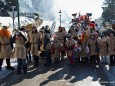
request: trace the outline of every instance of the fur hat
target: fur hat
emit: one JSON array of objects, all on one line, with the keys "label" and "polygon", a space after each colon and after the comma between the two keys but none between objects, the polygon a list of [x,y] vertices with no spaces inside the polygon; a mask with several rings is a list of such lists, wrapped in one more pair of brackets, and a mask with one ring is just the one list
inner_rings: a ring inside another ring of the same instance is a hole
[{"label": "fur hat", "polygon": [[8,29],[8,27],[7,26],[3,26],[3,29]]}]

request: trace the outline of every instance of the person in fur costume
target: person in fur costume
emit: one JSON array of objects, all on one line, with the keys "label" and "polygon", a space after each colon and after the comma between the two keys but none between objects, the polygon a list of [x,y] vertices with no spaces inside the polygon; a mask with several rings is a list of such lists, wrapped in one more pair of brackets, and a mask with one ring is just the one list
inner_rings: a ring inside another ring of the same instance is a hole
[{"label": "person in fur costume", "polygon": [[110,32],[109,37],[110,38],[107,38],[108,51],[108,55],[110,56],[110,65],[113,66],[115,65],[115,37],[114,32]]},{"label": "person in fur costume", "polygon": [[100,47],[99,54],[101,57],[101,64],[105,64],[109,62],[108,61],[107,58],[108,60],[107,53],[108,50],[107,49],[108,44],[107,46],[107,39],[105,35],[103,33],[101,36],[101,40],[98,41],[100,42],[98,42]]},{"label": "person in fur costume", "polygon": [[88,58],[87,45],[88,47],[87,41],[88,37],[86,36],[86,32],[84,32],[83,34],[82,32],[81,45],[81,49],[82,47],[81,54],[81,62],[84,63],[88,63]]},{"label": "person in fur costume", "polygon": [[71,38],[71,34],[68,34],[68,41],[66,41],[65,45],[66,43],[67,56],[69,59],[69,65],[71,66],[75,65],[75,61],[76,63],[75,59],[76,60],[74,56],[75,41]]},{"label": "person in fur costume", "polygon": [[55,36],[54,41],[52,44],[52,53],[54,56],[54,58],[55,64],[59,64],[60,60],[61,48],[63,45],[60,41],[59,43],[57,36],[56,38]]},{"label": "person in fur costume", "polygon": [[3,60],[6,59],[6,64],[7,64],[6,68],[12,70],[14,70],[14,68],[12,67],[10,63],[10,59],[12,56],[12,52],[11,41],[12,37],[10,32],[7,27],[8,26],[3,26],[1,30],[0,31],[0,70],[1,72]]}]

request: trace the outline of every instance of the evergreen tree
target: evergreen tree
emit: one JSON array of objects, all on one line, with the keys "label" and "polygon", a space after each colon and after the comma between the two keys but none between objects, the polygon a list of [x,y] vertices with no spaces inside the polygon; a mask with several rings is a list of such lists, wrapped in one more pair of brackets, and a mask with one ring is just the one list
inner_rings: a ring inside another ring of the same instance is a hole
[{"label": "evergreen tree", "polygon": [[104,7],[102,7],[103,9],[102,17],[103,17],[105,21],[112,22],[110,21],[115,20],[115,0],[105,0],[103,4]]},{"label": "evergreen tree", "polygon": [[[4,2],[0,0],[0,16],[9,16],[8,11],[12,11],[12,6],[16,6],[16,1],[17,0],[4,0]],[[17,8],[15,7],[14,11],[15,10],[16,12]]]}]

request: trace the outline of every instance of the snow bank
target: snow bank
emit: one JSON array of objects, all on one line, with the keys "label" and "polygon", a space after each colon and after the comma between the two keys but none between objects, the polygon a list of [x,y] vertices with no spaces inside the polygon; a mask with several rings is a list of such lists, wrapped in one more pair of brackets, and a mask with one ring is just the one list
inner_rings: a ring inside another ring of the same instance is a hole
[{"label": "snow bank", "polygon": [[[1,26],[8,26],[12,32],[13,28],[13,21],[11,17],[0,17],[0,22]],[[25,17],[20,17],[20,26],[26,26],[27,24],[31,24],[35,22],[34,19]],[[18,26],[18,18],[16,17],[14,21],[15,27],[16,29]]]}]

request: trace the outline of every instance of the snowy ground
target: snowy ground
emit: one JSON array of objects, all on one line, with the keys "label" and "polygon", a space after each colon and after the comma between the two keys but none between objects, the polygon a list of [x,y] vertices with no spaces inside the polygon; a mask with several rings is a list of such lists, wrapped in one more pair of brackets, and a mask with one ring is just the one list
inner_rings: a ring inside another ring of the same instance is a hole
[{"label": "snowy ground", "polygon": [[[33,65],[28,65],[28,73],[27,75],[23,75],[23,74],[18,76],[18,75],[15,74],[15,72],[12,72],[11,71],[7,70],[5,70],[1,71],[5,73],[3,73],[5,76],[8,72],[11,72],[10,74],[10,78],[9,76],[8,78],[3,80],[3,82],[0,81],[0,83],[4,83],[0,85],[3,86],[24,86],[22,85],[27,86],[55,86],[53,85],[58,86],[110,86],[109,84],[112,83],[112,85],[111,86],[115,86],[115,81],[114,83],[115,78],[110,80],[109,81],[107,76],[106,78],[107,72],[106,74],[102,73],[104,72],[101,67],[93,65],[93,64],[91,65],[87,64],[77,63],[75,67],[72,67],[68,66],[68,63],[66,59],[65,62],[61,62],[60,65],[55,66],[57,65],[55,65],[50,67],[46,67],[42,64],[44,64],[44,60],[42,58],[42,62],[41,62],[39,67],[36,69],[35,69],[31,67]],[[103,70],[107,70],[104,66],[103,64],[103,66],[101,66],[105,69]],[[4,75],[0,75],[2,76]],[[110,75],[109,77],[111,77]],[[12,76],[11,74],[12,73]]]},{"label": "snowy ground", "polygon": [[[6,64],[6,60],[4,60],[3,63],[2,67],[2,71],[0,71],[0,81],[5,79],[6,78],[12,73],[14,72],[9,70],[8,70],[5,68]],[[16,59],[11,59],[11,66],[12,66],[16,68],[17,63]]]},{"label": "snowy ground", "polygon": [[[103,81],[100,83],[108,83],[112,85],[110,86],[115,86],[115,66],[110,67],[109,65],[100,65],[102,71],[103,69],[103,72],[98,73],[101,74],[105,73],[105,74],[109,80],[110,81]],[[5,69],[6,63],[4,59],[3,67],[2,71],[0,73],[0,82],[6,78],[10,75],[13,74],[13,76],[15,72],[13,71],[7,70]],[[90,76],[88,77],[82,81],[76,82],[76,85],[75,86],[85,83],[85,85],[82,86],[87,86],[89,85],[86,85],[86,82],[88,84],[87,80],[91,80],[89,79],[93,80],[92,79]],[[15,69],[17,64],[16,60],[17,59],[11,59],[11,65],[15,67]],[[98,81],[96,82],[92,82],[92,85],[89,86],[92,86],[101,86]],[[86,72],[89,73],[90,71],[92,75],[93,74],[94,76],[93,71],[92,73],[91,70],[93,68],[88,67],[86,67],[91,69],[85,69],[84,68],[84,73],[85,71],[86,70],[88,70]],[[66,86],[72,86],[68,84],[70,84],[71,83],[66,83],[69,85]],[[77,67],[75,68],[79,68],[79,69],[81,68]],[[99,67],[97,66],[96,66],[97,68]],[[68,69],[69,68],[65,69],[68,70]],[[46,77],[45,74],[44,77]],[[64,86],[66,85],[61,85]],[[101,85],[104,86],[106,85]],[[97,77],[96,75],[95,77]],[[73,78],[75,78],[74,76]],[[44,70],[44,67],[43,68]]]},{"label": "snowy ground", "polygon": [[[10,17],[0,17],[0,22],[1,26],[9,26],[9,28],[12,32],[13,29],[13,19]],[[26,17],[20,17],[20,26],[26,26],[27,24],[31,24],[35,22],[34,19]],[[18,18],[16,17],[14,21],[15,26],[14,27],[17,28],[18,26]]]}]

